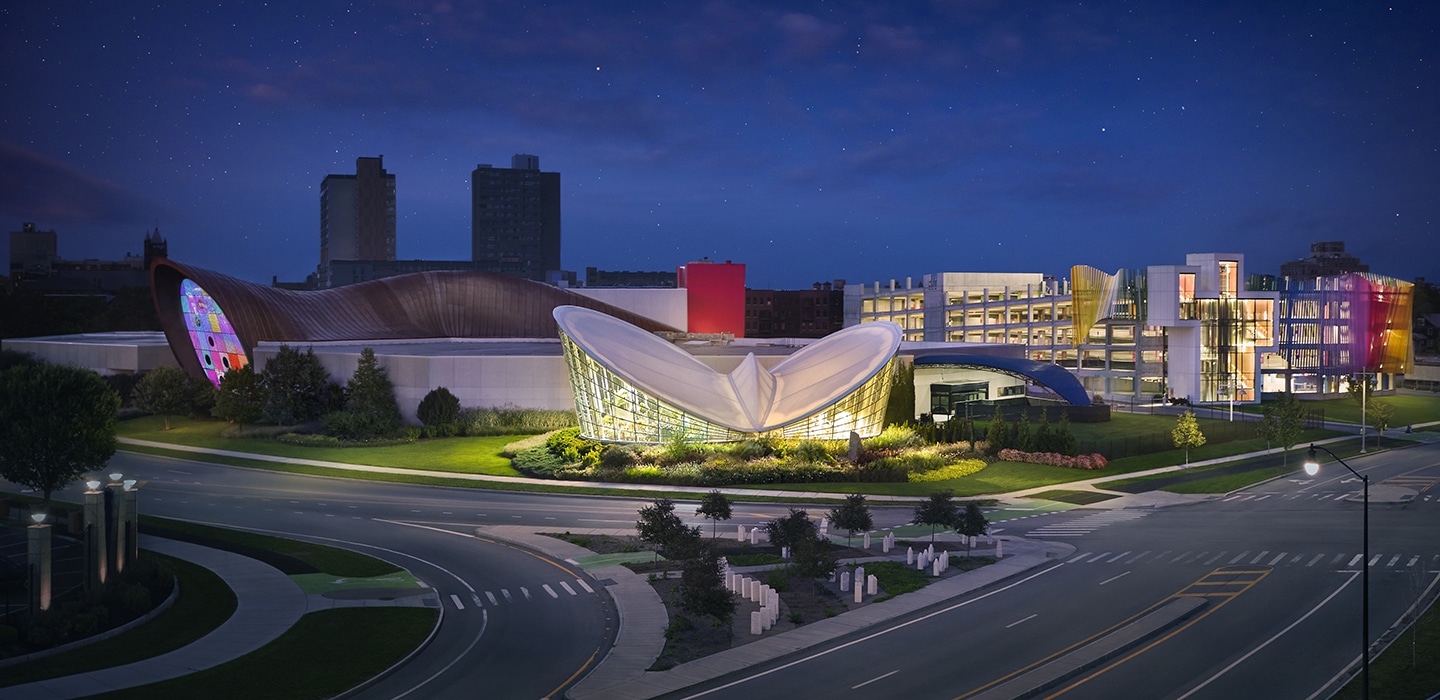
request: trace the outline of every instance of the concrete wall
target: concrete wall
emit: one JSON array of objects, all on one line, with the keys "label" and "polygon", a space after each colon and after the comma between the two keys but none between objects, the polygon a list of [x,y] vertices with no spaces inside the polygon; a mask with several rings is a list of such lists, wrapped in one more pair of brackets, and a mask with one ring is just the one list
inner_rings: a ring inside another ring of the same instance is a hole
[{"label": "concrete wall", "polygon": [[588,288],[582,287],[569,290],[595,300],[610,304],[668,325],[682,331],[686,330],[688,322],[688,298],[687,291],[683,289],[655,288]]},{"label": "concrete wall", "polygon": [[49,363],[76,366],[91,369],[102,375],[133,374],[163,365],[179,366],[162,332],[130,332],[15,339],[7,339],[0,343],[4,349],[31,354]]}]

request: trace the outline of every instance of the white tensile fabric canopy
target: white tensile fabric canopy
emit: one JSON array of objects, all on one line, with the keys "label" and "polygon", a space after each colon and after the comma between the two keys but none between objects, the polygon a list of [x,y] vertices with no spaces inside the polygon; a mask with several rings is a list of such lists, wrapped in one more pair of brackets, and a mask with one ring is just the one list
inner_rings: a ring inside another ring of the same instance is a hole
[{"label": "white tensile fabric canopy", "polygon": [[758,433],[773,430],[810,416],[850,394],[885,368],[898,350],[902,331],[892,323],[870,323],[843,329],[803,348],[766,370],[751,353],[729,375],[717,372],[672,343],[614,317],[581,307],[559,306],[552,312],[562,331],[587,354],[616,375],[659,400],[712,423],[741,432]]}]

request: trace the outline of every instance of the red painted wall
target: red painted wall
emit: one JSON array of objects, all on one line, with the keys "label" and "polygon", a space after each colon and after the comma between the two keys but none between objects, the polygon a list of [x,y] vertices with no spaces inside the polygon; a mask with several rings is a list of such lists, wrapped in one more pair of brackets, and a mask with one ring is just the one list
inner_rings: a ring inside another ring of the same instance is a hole
[{"label": "red painted wall", "polygon": [[687,290],[688,318],[688,331],[695,333],[733,333],[735,338],[744,337],[745,283],[745,264],[717,263],[705,259],[677,267],[677,285]]}]

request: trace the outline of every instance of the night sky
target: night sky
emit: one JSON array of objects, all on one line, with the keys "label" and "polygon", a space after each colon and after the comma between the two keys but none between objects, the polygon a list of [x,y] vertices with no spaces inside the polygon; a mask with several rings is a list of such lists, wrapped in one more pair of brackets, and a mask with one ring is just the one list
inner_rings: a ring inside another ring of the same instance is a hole
[{"label": "night sky", "polygon": [[470,173],[479,162],[508,167],[513,153],[537,154],[543,169],[563,174],[563,262],[567,269],[658,270],[703,257],[747,263],[750,287],[801,288],[819,280],[877,281],[942,271],[1067,272],[1074,263],[1106,269],[1183,262],[1185,252],[1244,252],[1250,272],[1277,273],[1280,262],[1306,256],[1313,241],[1341,240],[1376,272],[1404,279],[1440,277],[1440,2],[1070,2],[961,0],[925,2],[519,2],[397,0],[378,2],[6,2],[0,18],[0,231],[18,230],[22,221],[58,231],[61,257],[115,259],[140,249],[145,231],[158,225],[173,259],[259,282],[301,279],[319,263],[319,186],[326,173],[354,173],[355,157],[380,155],[397,180],[398,258],[469,259]]}]

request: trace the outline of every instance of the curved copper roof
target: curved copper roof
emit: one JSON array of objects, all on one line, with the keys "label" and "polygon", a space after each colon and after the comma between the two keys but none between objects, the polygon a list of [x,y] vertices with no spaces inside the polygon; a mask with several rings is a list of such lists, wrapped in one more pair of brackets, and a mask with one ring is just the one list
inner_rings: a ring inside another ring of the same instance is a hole
[{"label": "curved copper roof", "polygon": [[258,342],[305,342],[432,338],[525,338],[556,337],[558,329],[551,313],[555,307],[568,305],[590,308],[651,331],[677,331],[668,325],[561,288],[506,275],[475,271],[431,271],[397,276],[327,290],[295,291],[261,285],[161,258],[151,265],[151,288],[162,327],[180,366],[198,377],[202,371],[181,314],[181,282],[190,278],[214,299],[232,325],[248,357]]}]

